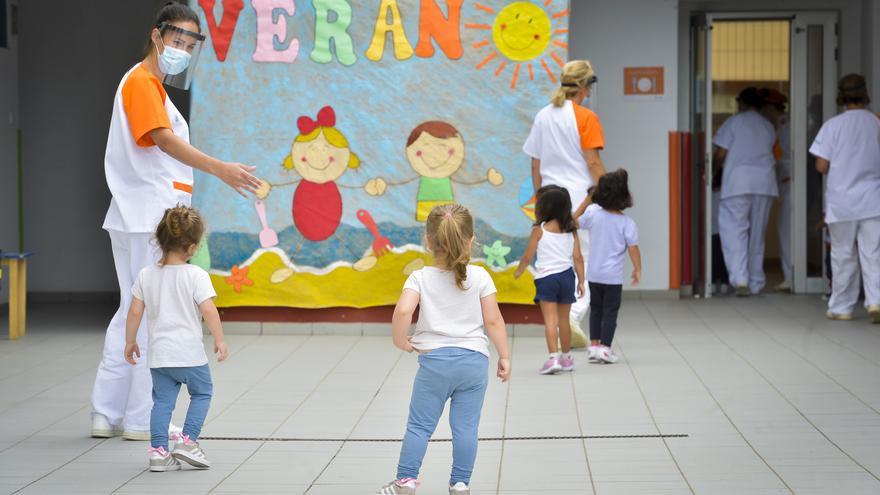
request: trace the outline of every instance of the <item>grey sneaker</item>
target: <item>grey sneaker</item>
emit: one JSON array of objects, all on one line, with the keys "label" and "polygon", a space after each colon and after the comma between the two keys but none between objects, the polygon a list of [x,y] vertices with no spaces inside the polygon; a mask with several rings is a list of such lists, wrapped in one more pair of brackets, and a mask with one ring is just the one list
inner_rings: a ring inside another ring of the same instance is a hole
[{"label": "grey sneaker", "polygon": [[149,458],[149,470],[152,472],[163,472],[181,470],[181,464],[170,454],[162,447],[156,448],[148,448]]},{"label": "grey sneaker", "polygon": [[449,495],[470,495],[470,491],[469,486],[462,482],[459,482],[454,485],[449,487]]},{"label": "grey sneaker", "polygon": [[376,495],[415,495],[418,484],[418,481],[414,479],[402,479],[393,481],[386,485],[376,492]]},{"label": "grey sneaker", "polygon": [[188,435],[181,435],[171,454],[176,459],[187,463],[194,467],[202,469],[209,469],[212,463],[207,459],[205,454],[197,442],[190,439]]}]

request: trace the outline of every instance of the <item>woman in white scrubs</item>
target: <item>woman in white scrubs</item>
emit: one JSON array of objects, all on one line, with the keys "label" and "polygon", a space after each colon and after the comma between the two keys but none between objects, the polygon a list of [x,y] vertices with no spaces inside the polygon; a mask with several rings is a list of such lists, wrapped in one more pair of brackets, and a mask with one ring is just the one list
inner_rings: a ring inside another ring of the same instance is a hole
[{"label": "woman in white scrubs", "polygon": [[[105,158],[105,175],[113,197],[102,228],[109,232],[120,291],[121,305],[107,328],[102,361],[99,366],[92,396],[92,437],[109,437],[119,434],[130,440],[150,440],[151,376],[145,359],[133,367],[124,360],[125,322],[131,298],[130,289],[136,277],[143,268],[158,261],[161,253],[151,239],[164,210],[179,204],[190,205],[193,188],[193,168],[212,174],[243,195],[260,187],[260,181],[251,175],[253,167],[221,161],[207,155],[190,145],[188,125],[165,92],[162,83],[188,89],[202,41],[198,15],[186,5],[170,2],[160,9],[152,28],[145,58],[125,74],[116,92]],[[147,332],[139,331],[138,345],[145,352]]]},{"label": "woman in white scrubs", "polygon": [[866,108],[870,102],[865,77],[851,73],[841,79],[838,86],[837,104],[845,107],[845,111],[824,123],[810,148],[810,153],[816,156],[816,169],[827,176],[825,220],[831,237],[832,290],[827,315],[831,320],[850,320],[860,294],[860,275],[864,283],[865,305],[873,323],[880,324],[880,118]]},{"label": "woman in white scrubs", "polygon": [[763,100],[755,87],[744,89],[737,98],[739,112],[727,120],[721,127],[714,138],[716,165],[723,167],[719,216],[719,227],[722,247],[731,285],[735,287],[737,297],[743,297],[760,293],[766,283],[763,267],[766,228],[772,203],[778,192],[773,151],[776,135],[775,127],[757,111],[763,106]]},{"label": "woman in white scrubs", "polygon": [[787,97],[779,91],[765,87],[760,92],[765,104],[760,112],[776,127],[777,145],[774,151],[779,192],[779,211],[777,223],[781,266],[784,276],[784,280],[774,288],[778,291],[783,292],[790,291],[792,286],[791,236],[791,137],[789,116],[786,111]]},{"label": "woman in white scrubs", "polygon": [[[522,149],[531,158],[533,185],[535,191],[546,185],[557,185],[567,189],[571,197],[573,208],[577,208],[586,196],[588,190],[606,172],[599,153],[604,147],[604,137],[601,124],[596,114],[581,104],[591,95],[591,87],[597,80],[590,62],[585,60],[574,60],[564,65],[560,87],[556,89],[550,104],[540,110],[536,116],[530,133]],[[578,327],[589,309],[589,295],[587,294],[571,306],[571,321],[573,330]],[[578,235],[586,272],[589,247],[589,238],[586,230],[579,230]]]}]

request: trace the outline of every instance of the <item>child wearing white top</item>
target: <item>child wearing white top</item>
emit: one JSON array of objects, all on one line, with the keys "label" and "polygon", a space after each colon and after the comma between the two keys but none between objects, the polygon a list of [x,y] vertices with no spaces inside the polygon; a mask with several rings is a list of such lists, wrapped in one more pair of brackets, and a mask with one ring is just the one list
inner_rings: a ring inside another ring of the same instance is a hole
[{"label": "child wearing white top", "polygon": [[[149,471],[161,472],[181,469],[181,460],[197,468],[206,469],[211,465],[197,441],[206,417],[212,396],[213,386],[203,343],[202,316],[214,338],[214,349],[219,361],[225,360],[228,353],[218,312],[213,300],[216,295],[207,272],[187,262],[195,253],[206,228],[198,212],[189,207],[178,206],[166,210],[154,236],[163,253],[159,264],[146,267],[139,274],[131,290],[132,299],[126,323],[126,344],[124,354],[127,362],[134,366],[142,354],[136,340],[138,329],[145,313],[148,319],[148,347],[147,360],[153,383],[153,405],[150,418],[151,444],[149,451]],[[173,448],[169,453],[169,424],[181,384],[186,384],[191,399],[182,434],[172,436]]]},{"label": "child wearing white top", "polygon": [[[554,374],[559,371],[574,371],[574,362],[571,352],[571,329],[569,315],[576,293],[578,298],[583,297],[585,291],[583,263],[576,226],[573,218],[570,195],[566,189],[555,185],[541,187],[537,192],[535,210],[536,220],[525,252],[514,275],[518,279],[530,264],[533,257],[537,254],[535,282],[536,291],[535,302],[540,306],[544,322],[549,357],[539,370],[540,374]],[[560,343],[562,352],[558,352]]]},{"label": "child wearing white top", "polygon": [[[489,339],[498,351],[497,375],[503,382],[509,378],[511,366],[505,324],[497,303],[494,283],[485,269],[469,265],[471,248],[474,240],[473,219],[468,210],[456,203],[434,207],[426,219],[426,245],[434,253],[435,265],[413,272],[407,280],[393,315],[392,330],[394,345],[406,351],[419,353],[419,369],[414,382],[407,427],[400,455],[396,479],[375,493],[382,495],[413,495],[417,489],[419,472],[428,444],[447,402],[451,399],[450,415],[453,449],[453,466],[448,488],[450,494],[467,494],[476,457],[480,416],[488,381]],[[407,336],[416,307],[420,309],[419,318],[413,336]]]},{"label": "child wearing white top", "polygon": [[587,278],[591,294],[590,309],[590,337],[589,358],[590,362],[615,363],[619,359],[611,348],[622,296],[624,258],[628,252],[634,267],[632,282],[634,286],[639,284],[641,276],[641,259],[638,244],[638,232],[635,222],[622,211],[632,206],[633,202],[628,186],[628,174],[623,168],[601,177],[596,188],[574,213],[579,219],[581,228],[588,229],[592,240],[588,263]]}]

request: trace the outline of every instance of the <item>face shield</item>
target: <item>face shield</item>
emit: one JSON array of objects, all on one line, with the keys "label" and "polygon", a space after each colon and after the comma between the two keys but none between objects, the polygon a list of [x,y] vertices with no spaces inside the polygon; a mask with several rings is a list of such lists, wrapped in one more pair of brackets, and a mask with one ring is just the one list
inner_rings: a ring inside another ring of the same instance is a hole
[{"label": "face shield", "polygon": [[594,112],[597,112],[598,94],[598,79],[596,75],[591,75],[587,82],[587,87],[589,90],[589,94],[587,97],[585,102],[587,107]]},{"label": "face shield", "polygon": [[161,39],[159,45],[165,45],[161,50],[157,45],[159,70],[165,75],[162,79],[163,84],[180,89],[188,90],[192,82],[200,53],[206,36],[166,23],[164,23],[157,27]]}]

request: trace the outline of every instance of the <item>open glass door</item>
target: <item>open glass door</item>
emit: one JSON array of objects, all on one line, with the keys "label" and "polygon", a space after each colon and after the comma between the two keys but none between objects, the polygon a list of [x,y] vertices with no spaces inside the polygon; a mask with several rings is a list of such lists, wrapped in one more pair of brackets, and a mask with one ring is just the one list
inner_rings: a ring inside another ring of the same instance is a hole
[{"label": "open glass door", "polygon": [[828,286],[825,258],[826,251],[822,227],[824,214],[824,177],[815,170],[815,157],[808,153],[808,149],[823,123],[837,113],[835,88],[838,76],[837,65],[837,14],[832,12],[812,12],[796,14],[792,28],[793,78],[791,103],[792,131],[792,254],[794,291],[800,293],[824,293]]},{"label": "open glass door", "polygon": [[694,227],[689,240],[685,238],[684,242],[690,242],[693,259],[684,261],[691,264],[694,286],[694,293],[704,297],[711,297],[712,262],[711,241],[713,216],[711,198],[711,89],[710,64],[711,24],[707,15],[699,13],[693,16],[691,21],[691,105],[690,124],[692,149],[690,150],[693,164],[690,180],[693,187],[691,210],[694,217],[691,223]]}]

